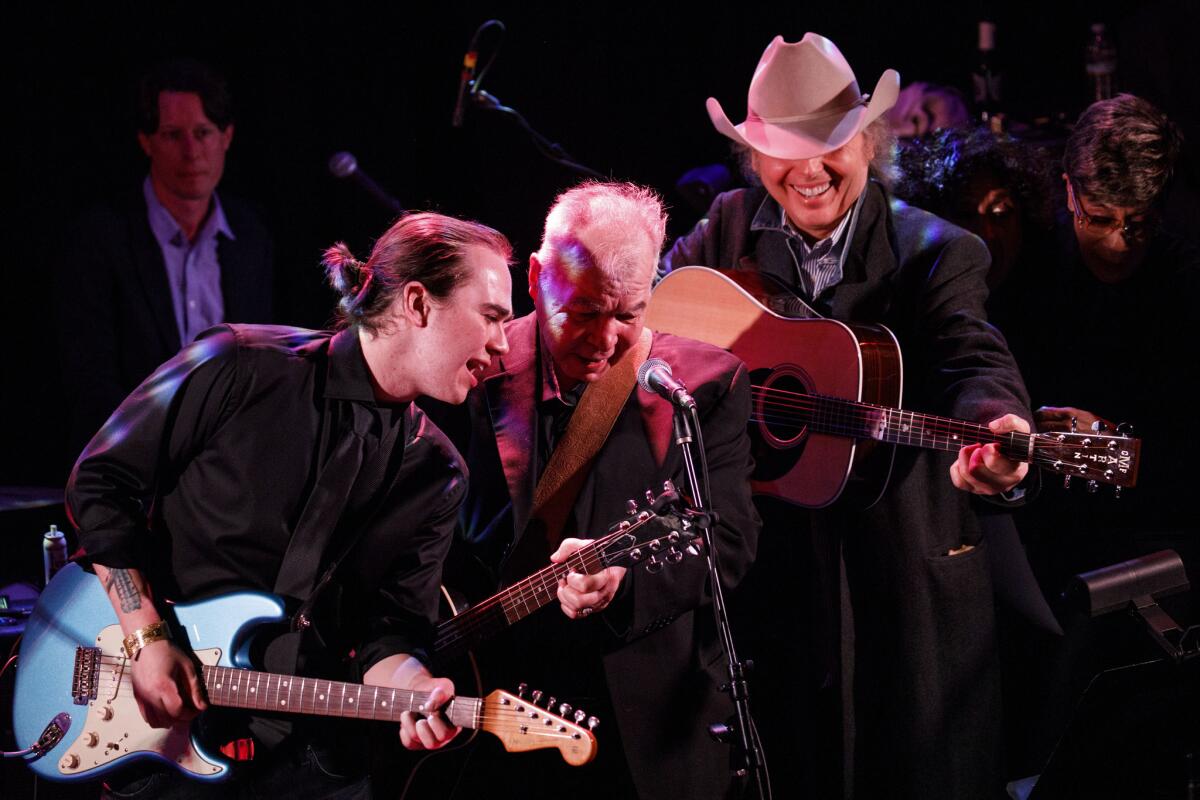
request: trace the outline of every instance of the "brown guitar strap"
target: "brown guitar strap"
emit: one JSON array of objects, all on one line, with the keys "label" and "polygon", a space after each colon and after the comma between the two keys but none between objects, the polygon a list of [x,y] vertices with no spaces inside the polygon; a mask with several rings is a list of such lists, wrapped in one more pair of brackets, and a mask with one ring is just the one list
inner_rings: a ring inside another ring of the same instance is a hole
[{"label": "brown guitar strap", "polygon": [[530,514],[530,532],[540,522],[545,542],[551,550],[556,549],[562,538],[563,527],[598,451],[602,447],[635,385],[638,370],[649,354],[653,335],[649,328],[643,328],[641,337],[619,361],[584,391],[561,439],[557,444],[535,489],[533,505]]}]

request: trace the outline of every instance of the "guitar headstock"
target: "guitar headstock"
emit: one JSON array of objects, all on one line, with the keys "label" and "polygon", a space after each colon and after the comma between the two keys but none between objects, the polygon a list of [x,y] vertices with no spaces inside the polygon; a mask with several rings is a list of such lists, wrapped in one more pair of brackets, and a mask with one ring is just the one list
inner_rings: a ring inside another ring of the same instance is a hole
[{"label": "guitar headstock", "polygon": [[643,500],[629,499],[626,509],[628,516],[611,527],[608,534],[596,542],[598,552],[605,566],[620,566],[630,564],[644,564],[649,573],[657,573],[667,566],[679,563],[687,556],[699,555],[702,551],[703,543],[695,524],[695,516],[671,482],[666,481],[658,494],[648,490]]},{"label": "guitar headstock", "polygon": [[1101,432],[1053,432],[1035,435],[1033,444],[1034,450],[1033,462],[1042,468],[1063,475],[1067,485],[1073,477],[1085,480],[1092,491],[1102,484],[1116,486],[1116,492],[1135,485],[1138,472],[1141,440],[1122,434],[1109,434]]},{"label": "guitar headstock", "polygon": [[572,766],[580,766],[589,762],[596,756],[598,745],[592,730],[600,723],[596,717],[590,717],[582,710],[574,710],[572,719],[568,719],[573,709],[565,703],[554,709],[555,698],[550,696],[542,706],[543,695],[535,690],[529,698],[524,697],[525,687],[523,683],[517,695],[501,690],[492,691],[483,701],[482,721],[479,727],[497,736],[507,752],[519,752],[556,747],[565,761]]}]

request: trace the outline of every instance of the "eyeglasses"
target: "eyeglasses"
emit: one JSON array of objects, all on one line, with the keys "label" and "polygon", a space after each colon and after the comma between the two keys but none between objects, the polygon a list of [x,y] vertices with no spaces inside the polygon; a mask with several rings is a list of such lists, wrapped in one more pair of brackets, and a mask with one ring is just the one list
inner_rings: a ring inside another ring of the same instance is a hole
[{"label": "eyeglasses", "polygon": [[1144,213],[1138,219],[1131,219],[1127,215],[1124,219],[1090,214],[1084,211],[1079,200],[1080,193],[1074,184],[1074,180],[1069,178],[1066,181],[1071,204],[1077,227],[1081,228],[1098,237],[1107,236],[1117,231],[1121,232],[1123,238],[1130,240],[1140,240],[1155,230],[1159,222],[1157,213],[1152,211]]}]

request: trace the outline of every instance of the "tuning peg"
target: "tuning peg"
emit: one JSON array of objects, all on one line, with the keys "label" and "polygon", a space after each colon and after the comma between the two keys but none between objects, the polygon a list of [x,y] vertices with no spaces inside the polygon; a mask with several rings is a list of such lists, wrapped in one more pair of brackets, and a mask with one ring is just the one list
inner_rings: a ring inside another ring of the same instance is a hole
[{"label": "tuning peg", "polygon": [[629,557],[631,561],[635,563],[641,561],[645,553],[639,548],[633,548],[629,553]]},{"label": "tuning peg", "polygon": [[1114,499],[1119,499],[1122,494],[1122,486],[1115,486],[1113,489],[1113,495]]},{"label": "tuning peg", "polygon": [[1072,475],[1064,475],[1063,484],[1064,489],[1070,489],[1071,487]]},{"label": "tuning peg", "polygon": [[577,709],[574,714],[573,718],[576,723],[582,723],[587,716],[587,713],[582,709]]},{"label": "tuning peg", "polygon": [[569,703],[563,702],[558,708],[559,714],[565,718],[569,717],[572,711],[573,707]]},{"label": "tuning peg", "polygon": [[1078,422],[1077,417],[1072,416],[1070,423],[1070,433],[1076,433],[1078,428]]},{"label": "tuning peg", "polygon": [[518,684],[517,691],[517,696],[523,700],[525,696],[525,693],[528,689],[528,684],[523,682]]},{"label": "tuning peg", "polygon": [[637,513],[638,507],[636,500],[632,499],[628,499],[625,508],[627,514],[630,515]]},{"label": "tuning peg", "polygon": [[669,549],[666,555],[667,562],[671,564],[676,564],[683,560],[683,553],[673,547]]},{"label": "tuning peg", "polygon": [[699,556],[701,552],[702,542],[698,539],[693,539],[686,548],[687,554],[691,556]]},{"label": "tuning peg", "polygon": [[659,560],[657,556],[651,556],[649,560],[646,563],[646,569],[651,574],[656,574],[662,570],[663,566],[663,562]]},{"label": "tuning peg", "polygon": [[1101,420],[1097,420],[1092,423],[1091,428],[1092,432],[1099,433],[1103,433],[1107,430],[1107,426],[1105,422]]},{"label": "tuning peg", "polygon": [[669,480],[665,480],[662,487],[664,493],[672,494],[676,491],[673,482]]},{"label": "tuning peg", "polygon": [[1087,491],[1090,493],[1095,493],[1099,490],[1099,485],[1098,480],[1092,479],[1087,481]]},{"label": "tuning peg", "polygon": [[586,723],[589,729],[594,731],[597,726],[599,725],[600,721],[596,716],[589,716]]},{"label": "tuning peg", "polygon": [[531,694],[531,700],[534,705],[539,705],[543,696],[543,691],[535,689]]},{"label": "tuning peg", "polygon": [[550,696],[545,704],[545,708],[550,711],[553,711],[557,698],[553,696]]},{"label": "tuning peg", "polygon": [[1127,437],[1133,435],[1133,425],[1129,423],[1121,423],[1116,426],[1116,431],[1119,435]]}]

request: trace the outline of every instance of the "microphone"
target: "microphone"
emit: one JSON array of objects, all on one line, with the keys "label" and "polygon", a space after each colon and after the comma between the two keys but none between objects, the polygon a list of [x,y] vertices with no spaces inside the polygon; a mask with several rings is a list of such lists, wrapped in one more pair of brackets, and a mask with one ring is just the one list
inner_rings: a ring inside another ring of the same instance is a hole
[{"label": "microphone", "polygon": [[343,179],[349,179],[370,195],[381,205],[391,212],[397,215],[403,214],[405,210],[399,201],[392,196],[369,176],[359,168],[357,160],[353,154],[345,151],[340,151],[331,156],[328,165],[329,172],[336,178]]},{"label": "microphone", "polygon": [[466,52],[463,61],[463,68],[460,75],[460,80],[455,107],[452,117],[452,127],[457,128],[462,127],[464,118],[464,100],[475,73],[477,61],[477,53],[474,48],[474,38],[471,49]]},{"label": "microphone", "polygon": [[637,376],[637,383],[643,390],[657,394],[666,399],[677,407],[687,409],[695,409],[695,403],[684,384],[673,377],[670,366],[661,359],[653,358],[645,361],[639,368]]}]

